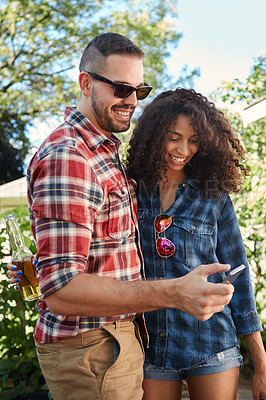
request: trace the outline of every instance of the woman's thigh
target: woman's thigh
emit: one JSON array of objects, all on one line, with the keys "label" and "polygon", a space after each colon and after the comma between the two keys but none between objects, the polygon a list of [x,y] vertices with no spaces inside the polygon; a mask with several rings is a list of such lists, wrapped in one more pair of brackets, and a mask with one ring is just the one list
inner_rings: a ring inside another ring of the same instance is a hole
[{"label": "woman's thigh", "polygon": [[196,376],[188,377],[187,379],[190,397],[191,400],[232,400],[236,400],[237,396],[237,392],[239,372],[239,367],[235,367],[225,371],[212,374]]},{"label": "woman's thigh", "polygon": [[144,379],[143,386],[144,393],[143,400],[181,400],[182,392],[182,385],[181,381],[168,381],[149,379]]}]

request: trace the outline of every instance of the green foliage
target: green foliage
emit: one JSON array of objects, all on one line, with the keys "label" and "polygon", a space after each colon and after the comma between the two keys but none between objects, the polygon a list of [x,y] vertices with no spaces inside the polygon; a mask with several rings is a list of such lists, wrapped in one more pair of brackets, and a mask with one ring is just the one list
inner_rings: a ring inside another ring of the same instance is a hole
[{"label": "green foliage", "polygon": [[250,125],[243,131],[243,138],[245,146],[247,150],[245,164],[248,168],[250,172],[242,191],[239,195],[235,196],[235,205],[244,241],[247,254],[251,268],[251,271],[258,311],[265,324],[266,322],[266,316],[262,313],[266,306],[266,258],[265,250],[266,246],[265,225],[265,221],[266,209],[265,205],[266,183],[266,172],[265,168],[266,154],[266,137],[265,135],[266,123],[265,118]]},{"label": "green foliage", "polygon": [[[9,245],[4,222],[0,234],[0,248],[1,270],[2,275],[0,285],[0,308],[1,312],[0,317],[0,383],[0,398],[4,399],[8,389],[12,390],[12,394],[22,394],[28,392],[30,387],[32,391],[42,390],[46,388],[45,382],[42,376],[36,354],[33,336],[33,332],[38,315],[33,303],[28,303],[24,302],[21,296],[20,292],[14,290],[8,282],[6,263],[5,259],[10,256]],[[25,205],[11,211],[13,211],[24,235],[26,246],[36,253],[36,247],[30,230],[30,226],[28,216],[28,211]]]},{"label": "green foliage", "polygon": [[255,58],[254,65],[250,74],[244,83],[238,79],[236,79],[232,82],[225,82],[214,94],[215,97],[220,99],[225,102],[228,101],[232,104],[237,103],[235,102],[243,101],[247,104],[251,103],[256,99],[265,96],[266,90],[266,54],[264,54],[259,57]]}]

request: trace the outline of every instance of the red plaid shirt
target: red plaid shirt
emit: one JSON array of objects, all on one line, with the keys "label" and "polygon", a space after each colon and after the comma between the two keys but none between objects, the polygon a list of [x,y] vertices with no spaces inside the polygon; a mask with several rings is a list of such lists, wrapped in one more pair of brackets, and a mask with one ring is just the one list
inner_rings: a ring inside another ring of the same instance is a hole
[{"label": "red plaid shirt", "polygon": [[52,314],[45,301],[46,297],[64,286],[77,274],[89,273],[125,281],[139,280],[142,260],[137,223],[137,205],[134,187],[134,181],[126,179],[124,171],[119,168],[118,148],[120,141],[113,135],[109,138],[98,132],[85,116],[75,109],[66,108],[65,123],[58,127],[45,141],[32,159],[28,169],[28,196],[32,231],[37,243],[38,276],[42,297],[36,305],[40,314],[34,334],[35,340],[40,343],[50,343],[78,333],[97,328],[126,316],[115,316],[111,318],[79,317]]}]

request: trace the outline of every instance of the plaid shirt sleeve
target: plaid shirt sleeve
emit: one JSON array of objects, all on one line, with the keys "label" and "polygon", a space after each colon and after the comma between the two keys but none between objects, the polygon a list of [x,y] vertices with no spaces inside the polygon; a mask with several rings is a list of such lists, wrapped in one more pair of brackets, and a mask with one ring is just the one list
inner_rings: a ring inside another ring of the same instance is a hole
[{"label": "plaid shirt sleeve", "polygon": [[37,162],[31,176],[31,209],[34,215],[35,223],[35,234],[37,242],[37,254],[39,266],[39,276],[40,288],[44,298],[65,285],[74,276],[85,271],[85,267],[90,247],[94,219],[98,215],[102,202],[103,191],[85,160],[74,148],[64,146],[55,149]]}]

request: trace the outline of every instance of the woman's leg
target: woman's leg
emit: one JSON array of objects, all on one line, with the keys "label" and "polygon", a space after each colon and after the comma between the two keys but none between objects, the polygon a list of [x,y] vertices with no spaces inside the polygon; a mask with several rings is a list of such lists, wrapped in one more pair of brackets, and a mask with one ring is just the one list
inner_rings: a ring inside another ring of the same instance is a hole
[{"label": "woman's leg", "polygon": [[144,393],[143,400],[181,400],[182,392],[182,381],[166,381],[150,379],[144,379],[143,386]]},{"label": "woman's leg", "polygon": [[232,400],[236,400],[237,396],[237,392],[239,372],[239,367],[237,367],[221,372],[212,374],[197,376],[187,377],[190,398],[192,400]]}]

